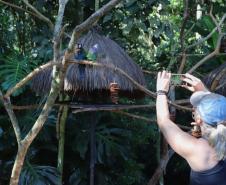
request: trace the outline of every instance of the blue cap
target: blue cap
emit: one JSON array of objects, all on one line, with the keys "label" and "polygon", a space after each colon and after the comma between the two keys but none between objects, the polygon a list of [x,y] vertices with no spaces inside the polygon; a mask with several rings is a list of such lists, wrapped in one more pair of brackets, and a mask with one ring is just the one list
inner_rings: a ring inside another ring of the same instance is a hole
[{"label": "blue cap", "polygon": [[206,123],[212,126],[216,126],[219,123],[226,121],[226,98],[223,96],[218,94],[212,93],[208,91],[198,91],[194,93],[193,94],[190,99],[191,104],[195,107],[200,115],[202,120]]}]

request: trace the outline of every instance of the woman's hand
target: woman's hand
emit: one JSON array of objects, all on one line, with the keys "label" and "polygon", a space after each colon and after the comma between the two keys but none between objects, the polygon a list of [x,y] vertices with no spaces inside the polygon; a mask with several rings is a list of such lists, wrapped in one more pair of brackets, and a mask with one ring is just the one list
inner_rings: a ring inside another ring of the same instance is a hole
[{"label": "woman's hand", "polygon": [[161,71],[163,72],[158,72],[157,81],[157,85],[156,90],[159,91],[163,91],[168,92],[169,90],[171,75],[172,74],[165,71]]},{"label": "woman's hand", "polygon": [[183,75],[182,81],[186,83],[180,86],[184,87],[189,90],[193,92],[200,91],[208,91],[208,90],[200,79],[190,74],[186,73],[187,74]]}]

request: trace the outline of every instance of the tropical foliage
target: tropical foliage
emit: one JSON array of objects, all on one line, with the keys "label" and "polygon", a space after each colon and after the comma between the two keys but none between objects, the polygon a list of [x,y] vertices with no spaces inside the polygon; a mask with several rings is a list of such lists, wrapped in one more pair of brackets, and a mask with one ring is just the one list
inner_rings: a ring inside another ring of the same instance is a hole
[{"label": "tropical foliage", "polygon": [[[208,0],[198,1],[194,0],[188,1],[188,19],[183,27],[185,3],[181,0],[125,0],[99,22],[102,27],[104,34],[110,37],[126,50],[133,59],[144,69],[154,72],[164,68],[176,73],[179,68],[182,54],[186,48],[188,54],[184,72],[188,71],[196,63],[215,49],[219,35],[217,31],[203,43],[190,47],[200,39],[204,38],[217,26],[209,12],[212,7],[212,13],[219,22],[225,13],[226,6],[223,0]],[[113,112],[99,112],[93,115],[96,122],[95,134],[96,138],[95,172],[96,184],[107,185],[141,185],[146,184],[153,174],[158,162],[159,140],[159,131],[156,125],[142,120],[129,118]],[[0,2],[0,44],[0,89],[5,92],[13,86],[38,66],[47,62],[52,58],[52,32],[46,24],[27,13],[4,4]],[[58,109],[54,107],[44,127],[29,150],[20,179],[20,185],[30,184],[35,185],[58,185],[60,176],[56,168],[58,147],[57,119]],[[64,184],[73,185],[89,185],[90,137],[90,126],[93,122],[88,113],[73,114],[69,113],[66,126],[64,168],[63,178]],[[2,104],[0,105],[0,184],[8,184],[13,163],[15,159],[17,145],[12,126]],[[66,10],[64,21],[70,25],[65,29],[69,34],[75,26],[80,23],[95,10],[95,1],[70,0]],[[165,184],[188,184],[188,166],[176,155],[168,167]],[[37,104],[41,107],[45,97],[36,96],[30,89],[29,84],[13,94],[12,101],[13,105],[24,105]],[[23,136],[29,131],[40,110],[20,110],[16,111],[22,130]],[[58,7],[57,1],[38,0],[29,2],[43,14],[54,21]],[[202,77],[225,61],[225,55],[223,54],[211,59],[194,72],[198,77]],[[155,121],[155,111],[151,109],[128,111],[133,114],[144,116]],[[130,100],[124,99],[120,101],[130,104],[142,103],[147,104],[153,104],[153,100],[147,98],[143,100]],[[155,80],[153,76],[147,75],[146,79],[148,88],[155,92]],[[184,112],[179,112],[177,120],[183,124],[190,121]],[[24,9],[27,7],[21,1],[8,1],[16,4]],[[198,20],[196,15],[198,4],[201,8],[202,15]],[[103,5],[109,0],[99,0],[99,7]],[[173,181],[173,177],[180,174],[181,180]],[[68,41],[66,37],[62,43],[62,51]],[[221,26],[222,32],[226,30],[225,21]],[[180,118],[181,114],[186,120]]]}]

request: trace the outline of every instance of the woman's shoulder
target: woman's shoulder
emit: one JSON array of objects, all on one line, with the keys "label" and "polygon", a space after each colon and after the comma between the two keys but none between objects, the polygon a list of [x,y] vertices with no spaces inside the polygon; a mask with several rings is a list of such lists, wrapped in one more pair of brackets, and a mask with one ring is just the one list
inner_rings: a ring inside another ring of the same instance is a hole
[{"label": "woman's shoulder", "polygon": [[209,169],[216,165],[216,164],[220,161],[216,159],[216,152],[213,147],[211,147],[207,141],[205,139],[201,138],[199,139],[197,139],[196,144],[194,147],[193,153],[191,157],[187,160],[190,165],[191,168],[195,171],[200,171]]}]

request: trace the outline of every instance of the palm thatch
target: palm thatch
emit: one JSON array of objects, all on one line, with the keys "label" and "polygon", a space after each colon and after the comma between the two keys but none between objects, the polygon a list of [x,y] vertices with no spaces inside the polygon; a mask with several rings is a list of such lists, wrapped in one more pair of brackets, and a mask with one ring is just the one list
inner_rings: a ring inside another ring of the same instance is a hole
[{"label": "palm thatch", "polygon": [[[110,84],[114,82],[118,83],[119,87],[119,95],[124,96],[136,98],[141,97],[145,94],[139,90],[128,80],[124,76],[109,69],[92,66],[86,66],[84,69],[84,74],[83,78],[81,78],[79,69],[79,65],[75,63],[68,66],[64,83],[64,91],[74,95],[90,95],[105,94],[109,95],[109,88]],[[123,70],[136,81],[141,84],[145,86],[145,80],[142,72],[139,67],[118,44],[109,38],[99,34],[96,28],[92,28],[87,34],[80,38],[78,43],[82,45],[86,52],[87,51],[96,44],[98,45],[98,52],[97,59],[95,62],[103,64],[112,64],[117,67]],[[49,92],[50,88],[51,80],[51,73],[52,69],[46,69],[35,76],[32,81],[32,89],[39,94],[43,94]]]},{"label": "palm thatch", "polygon": [[225,62],[217,68],[212,71],[204,78],[204,82],[211,91],[214,91],[225,96],[226,96],[226,62]]}]

